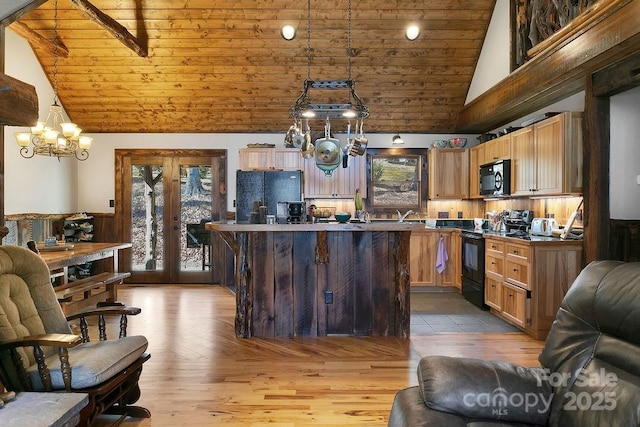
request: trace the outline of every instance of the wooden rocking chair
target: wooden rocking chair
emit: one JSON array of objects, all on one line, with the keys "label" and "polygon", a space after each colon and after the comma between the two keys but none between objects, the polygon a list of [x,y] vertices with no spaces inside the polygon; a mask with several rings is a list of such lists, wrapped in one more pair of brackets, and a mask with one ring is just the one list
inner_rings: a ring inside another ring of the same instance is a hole
[{"label": "wooden rocking chair", "polygon": [[[18,392],[79,392],[89,394],[89,403],[81,412],[80,426],[90,426],[101,413],[121,415],[119,422],[126,416],[139,417],[150,417],[149,410],[131,405],[141,396],[138,382],[143,363],[151,357],[146,351],[148,343],[144,336],[126,336],[127,316],[139,314],[141,309],[117,304],[95,308],[65,318],[50,281],[48,267],[38,255],[24,248],[15,246],[0,246],[0,380],[7,390]],[[107,340],[105,315],[121,315],[119,339]],[[86,316],[98,316],[99,341],[90,341]],[[79,319],[81,336],[72,334],[68,321]]]}]

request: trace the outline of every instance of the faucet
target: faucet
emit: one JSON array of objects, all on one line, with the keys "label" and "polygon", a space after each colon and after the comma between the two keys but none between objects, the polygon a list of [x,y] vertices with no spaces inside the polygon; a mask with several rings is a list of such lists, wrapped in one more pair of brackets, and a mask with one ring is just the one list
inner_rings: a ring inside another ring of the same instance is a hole
[{"label": "faucet", "polygon": [[398,215],[398,222],[403,223],[407,216],[408,216],[416,213],[412,210],[408,210],[406,213],[402,214],[401,214],[399,210],[396,210],[396,211]]}]

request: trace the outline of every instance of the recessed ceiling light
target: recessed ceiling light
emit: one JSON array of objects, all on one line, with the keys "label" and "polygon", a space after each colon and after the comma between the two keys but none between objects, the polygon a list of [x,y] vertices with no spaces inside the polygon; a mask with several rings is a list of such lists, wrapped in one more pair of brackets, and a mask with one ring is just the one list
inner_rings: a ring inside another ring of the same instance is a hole
[{"label": "recessed ceiling light", "polygon": [[283,26],[282,25],[281,32],[282,37],[286,40],[291,40],[295,37],[296,33],[296,28],[291,25],[287,24]]},{"label": "recessed ceiling light", "polygon": [[407,39],[411,41],[416,40],[420,33],[420,28],[415,24],[411,24],[406,28],[405,35]]}]

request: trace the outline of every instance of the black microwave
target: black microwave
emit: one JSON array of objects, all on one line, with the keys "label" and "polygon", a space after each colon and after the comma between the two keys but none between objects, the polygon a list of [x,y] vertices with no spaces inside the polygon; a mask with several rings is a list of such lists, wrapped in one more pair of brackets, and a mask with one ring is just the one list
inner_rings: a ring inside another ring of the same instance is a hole
[{"label": "black microwave", "polygon": [[511,160],[501,160],[496,162],[485,164],[480,166],[480,195],[492,197],[510,195],[511,183]]}]

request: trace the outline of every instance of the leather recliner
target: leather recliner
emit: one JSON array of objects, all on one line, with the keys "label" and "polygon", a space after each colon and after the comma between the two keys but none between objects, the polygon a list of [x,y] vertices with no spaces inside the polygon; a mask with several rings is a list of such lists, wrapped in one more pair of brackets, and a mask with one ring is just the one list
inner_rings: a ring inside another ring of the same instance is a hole
[{"label": "leather recliner", "polygon": [[540,367],[530,368],[503,362],[441,356],[428,356],[421,359],[418,368],[418,385],[397,392],[390,414],[388,426],[523,426],[528,425],[561,426],[640,426],[640,263],[624,263],[617,261],[596,261],[591,263],[580,273],[565,296],[539,357]]}]

